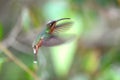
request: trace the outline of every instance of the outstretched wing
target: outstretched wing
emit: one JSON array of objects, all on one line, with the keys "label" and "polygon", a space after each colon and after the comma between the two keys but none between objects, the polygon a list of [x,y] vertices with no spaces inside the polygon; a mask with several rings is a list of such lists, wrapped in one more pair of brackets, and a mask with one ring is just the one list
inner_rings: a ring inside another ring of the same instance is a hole
[{"label": "outstretched wing", "polygon": [[55,29],[53,33],[55,33],[66,30],[70,29],[73,23],[74,22],[72,22],[68,21],[70,22],[65,22],[61,24],[56,25]]},{"label": "outstretched wing", "polygon": [[59,45],[64,43],[70,40],[71,40],[72,37],[71,36],[66,38],[62,38],[58,36],[54,35],[51,35],[51,36],[43,41],[42,45],[47,47]]}]

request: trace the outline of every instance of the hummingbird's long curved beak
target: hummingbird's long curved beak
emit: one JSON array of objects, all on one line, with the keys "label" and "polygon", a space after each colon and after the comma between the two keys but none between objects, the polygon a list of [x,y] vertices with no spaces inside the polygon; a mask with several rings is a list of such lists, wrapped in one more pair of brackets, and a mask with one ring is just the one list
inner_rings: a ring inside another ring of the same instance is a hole
[{"label": "hummingbird's long curved beak", "polygon": [[56,20],[56,22],[63,20],[69,19],[71,18],[63,18]]}]

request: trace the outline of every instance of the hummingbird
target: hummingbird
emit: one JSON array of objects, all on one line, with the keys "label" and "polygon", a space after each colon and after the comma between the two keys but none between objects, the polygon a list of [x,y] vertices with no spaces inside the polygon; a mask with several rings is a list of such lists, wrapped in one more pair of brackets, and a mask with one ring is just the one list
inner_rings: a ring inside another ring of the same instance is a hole
[{"label": "hummingbird", "polygon": [[59,45],[65,42],[66,42],[67,39],[64,39],[56,35],[55,36],[55,32],[56,32],[62,29],[62,27],[64,27],[69,25],[73,22],[68,22],[61,24],[57,25],[57,22],[64,20],[68,20],[71,18],[62,18],[60,19],[48,22],[46,25],[46,27],[43,27],[45,28],[41,31],[33,42],[32,46],[35,57],[34,55],[34,63],[37,63],[37,59],[38,49],[42,46],[50,47],[51,46]]}]

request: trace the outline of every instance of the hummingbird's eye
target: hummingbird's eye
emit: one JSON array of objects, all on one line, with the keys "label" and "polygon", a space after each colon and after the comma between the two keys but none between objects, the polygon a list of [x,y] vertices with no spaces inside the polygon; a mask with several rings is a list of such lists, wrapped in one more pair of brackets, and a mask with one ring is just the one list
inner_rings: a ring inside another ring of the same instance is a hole
[{"label": "hummingbird's eye", "polygon": [[47,24],[48,26],[52,26],[56,21],[52,21]]},{"label": "hummingbird's eye", "polygon": [[49,26],[53,25],[51,24],[53,23],[49,23]]}]

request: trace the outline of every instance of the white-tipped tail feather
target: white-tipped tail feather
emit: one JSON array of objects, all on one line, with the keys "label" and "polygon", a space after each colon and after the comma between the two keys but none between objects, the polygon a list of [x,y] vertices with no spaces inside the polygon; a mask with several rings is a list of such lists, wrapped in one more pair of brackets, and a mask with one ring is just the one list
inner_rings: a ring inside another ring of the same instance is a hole
[{"label": "white-tipped tail feather", "polygon": [[37,61],[32,62],[35,63],[37,63]]}]

